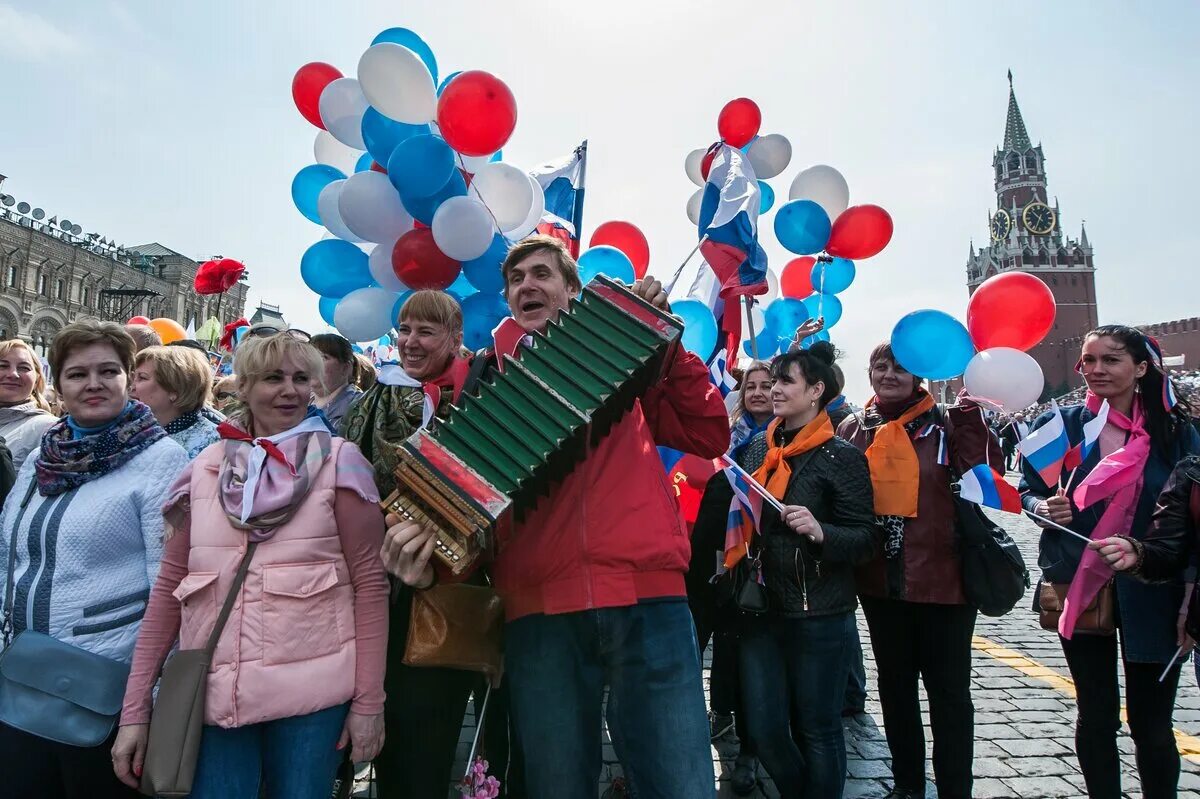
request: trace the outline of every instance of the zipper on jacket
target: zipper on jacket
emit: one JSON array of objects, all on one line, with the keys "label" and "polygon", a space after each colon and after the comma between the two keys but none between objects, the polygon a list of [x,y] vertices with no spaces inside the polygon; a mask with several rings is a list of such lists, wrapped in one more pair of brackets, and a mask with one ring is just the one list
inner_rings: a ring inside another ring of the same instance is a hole
[{"label": "zipper on jacket", "polygon": [[794,562],[802,593],[802,608],[806,613],[809,609],[808,604],[807,589],[805,571],[803,564],[803,556],[798,546],[795,550]]}]

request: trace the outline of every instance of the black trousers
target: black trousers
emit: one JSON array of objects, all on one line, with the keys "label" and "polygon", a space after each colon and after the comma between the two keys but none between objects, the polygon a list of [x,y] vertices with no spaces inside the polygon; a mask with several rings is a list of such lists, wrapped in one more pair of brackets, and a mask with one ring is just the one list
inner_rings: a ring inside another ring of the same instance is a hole
[{"label": "black trousers", "polygon": [[101,746],[86,748],[73,747],[43,739],[0,724],[0,795],[8,799],[137,799],[139,792],[124,785],[115,776],[111,760],[111,747],[115,734]]},{"label": "black trousers", "polygon": [[[1070,640],[1060,638],[1077,694],[1076,751],[1091,799],[1118,799],[1121,794],[1120,764],[1117,737],[1120,726],[1120,697],[1117,672],[1118,650],[1117,636],[1079,635]],[[1174,738],[1172,716],[1182,663],[1177,661],[1161,684],[1157,681],[1166,664],[1133,663],[1125,659],[1121,640],[1126,694],[1126,706],[1131,736],[1135,744],[1142,794],[1147,799],[1174,799],[1180,771],[1180,755]]]},{"label": "black trousers", "polygon": [[705,649],[711,641],[713,649],[709,688],[709,705],[715,713],[734,716],[735,730],[740,742],[740,755],[755,756],[755,751],[749,733],[741,688],[739,657],[740,617],[738,611],[731,607],[717,607],[711,589],[705,592],[689,592],[689,604],[695,625],[701,660]]},{"label": "black trousers", "polygon": [[929,701],[930,722],[933,738],[933,767],[941,799],[967,799],[971,796],[974,710],[970,690],[972,637],[977,614],[976,608],[963,605],[941,605],[862,597],[862,606],[867,620],[878,673],[878,685],[887,741],[892,757],[892,770],[896,787],[921,792],[925,785],[925,745],[917,681],[923,682]]}]

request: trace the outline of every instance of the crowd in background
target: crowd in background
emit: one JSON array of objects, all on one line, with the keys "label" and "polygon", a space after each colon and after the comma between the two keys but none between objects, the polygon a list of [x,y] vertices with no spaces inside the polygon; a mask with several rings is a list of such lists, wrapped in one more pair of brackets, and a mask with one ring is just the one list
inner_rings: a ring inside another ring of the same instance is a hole
[{"label": "crowd in background", "polygon": [[[462,349],[462,309],[444,292],[418,291],[399,310],[395,360],[375,368],[340,337],[266,325],[252,326],[233,354],[233,374],[215,377],[208,354],[192,341],[163,346],[150,329],[82,319],[55,336],[46,364],[21,340],[0,341],[0,565],[3,571],[3,678],[37,684],[38,651],[100,658],[118,668],[86,677],[87,696],[117,696],[111,735],[88,746],[63,742],[54,710],[87,700],[52,688],[22,710],[0,704],[0,768],[11,796],[134,797],[145,765],[158,678],[172,652],[214,645],[192,790],[193,797],[326,797],[355,764],[374,760],[379,797],[445,797],[463,722],[473,696],[493,777],[487,796],[593,796],[599,779],[602,713],[633,795],[699,798],[715,793],[709,740],[737,730],[734,793],[748,795],[766,771],[783,797],[840,797],[847,775],[841,718],[863,712],[867,691],[856,611],[866,616],[897,799],[925,796],[927,770],[919,688],[927,690],[938,796],[959,799],[972,796],[974,723],[970,645],[977,616],[963,589],[957,480],[981,462],[1020,468],[1023,506],[1043,524],[1035,601],[1043,627],[1058,630],[1077,693],[1076,751],[1091,797],[1119,797],[1120,665],[1144,796],[1174,797],[1180,768],[1170,720],[1183,661],[1200,621],[1192,593],[1200,450],[1185,394],[1172,395],[1155,344],[1130,327],[1100,327],[1083,339],[1079,402],[1061,401],[1067,436],[1078,444],[1094,418],[1108,418],[1080,466],[1053,484],[1012,456],[1016,441],[1052,419],[1043,412],[989,423],[968,397],[940,405],[884,342],[862,364],[840,364],[824,341],[746,367],[728,411],[702,360],[681,350],[669,357],[661,379],[526,516],[496,530],[497,548],[465,575],[454,575],[433,558],[433,531],[415,519],[384,515],[378,503],[396,489],[397,447],[415,431],[436,425],[511,352]],[[498,682],[464,669],[414,664],[410,656],[414,603],[458,584],[496,593],[504,602],[505,674]],[[545,329],[581,289],[576,263],[553,239],[534,238],[514,247],[503,267],[506,297],[521,335]],[[679,514],[655,445],[714,459],[725,453],[772,496],[757,524],[729,525],[735,487],[722,470],[709,481],[690,529]],[[872,391],[860,409],[843,396],[844,368],[866,370]],[[648,278],[631,287],[644,301],[668,309],[661,285]],[[714,653],[706,717],[700,661],[710,642]]]}]

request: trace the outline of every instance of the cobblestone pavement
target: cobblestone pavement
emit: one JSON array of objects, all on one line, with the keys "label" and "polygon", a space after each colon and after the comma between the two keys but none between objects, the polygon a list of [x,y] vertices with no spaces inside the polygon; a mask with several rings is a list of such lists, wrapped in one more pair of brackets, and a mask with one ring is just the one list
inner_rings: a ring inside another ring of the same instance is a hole
[{"label": "cobblestone pavement", "polygon": [[[1041,630],[1030,608],[1029,594],[1011,614],[999,619],[979,617],[974,645],[972,684],[975,707],[975,798],[988,799],[995,797],[1081,797],[1087,794],[1073,749],[1074,709],[1070,676],[1055,634]],[[883,733],[880,707],[874,696],[874,664],[865,623],[859,614],[868,680],[867,713],[845,723],[849,773],[844,797],[883,797],[890,786],[889,753]],[[1184,757],[1179,796],[1200,799],[1200,693],[1191,664],[1185,667],[1176,704],[1175,729]],[[1017,541],[1036,582],[1036,554],[1039,529],[1026,518],[996,513],[991,516],[1006,527]],[[721,798],[734,796],[729,783],[738,744],[731,733],[712,747]],[[1125,797],[1140,799],[1132,746],[1125,727],[1119,740]],[[603,793],[622,769],[606,736]],[[779,796],[760,769],[761,783],[754,797]],[[473,720],[468,716],[459,757],[464,759],[473,733]],[[937,796],[930,769],[929,798]],[[927,749],[931,749],[931,736],[926,726]]]}]

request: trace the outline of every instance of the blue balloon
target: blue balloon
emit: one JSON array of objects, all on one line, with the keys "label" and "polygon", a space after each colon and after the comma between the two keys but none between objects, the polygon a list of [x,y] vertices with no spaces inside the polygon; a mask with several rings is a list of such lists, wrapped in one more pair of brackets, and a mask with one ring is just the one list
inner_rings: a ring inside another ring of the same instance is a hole
[{"label": "blue balloon", "polygon": [[636,279],[634,268],[628,256],[617,248],[607,245],[599,245],[590,248],[580,255],[578,262],[581,282],[585,286],[599,274],[603,274],[610,278],[631,285]]},{"label": "blue balloon", "polygon": [[716,348],[718,336],[717,324],[711,309],[698,299],[685,299],[672,304],[671,309],[673,314],[681,318],[684,324],[684,329],[681,342],[684,348],[706,361]]},{"label": "blue balloon", "polygon": [[393,308],[392,316],[395,326],[399,324],[401,310],[404,304],[407,300],[414,292],[412,289],[399,294]]},{"label": "blue balloon", "polygon": [[364,153],[358,160],[355,167],[355,172],[357,173],[369,170],[374,162],[374,160],[370,153]]},{"label": "blue balloon", "polygon": [[503,150],[498,150],[493,154],[489,160],[489,162],[497,162],[502,161],[503,154]]},{"label": "blue balloon", "polygon": [[456,77],[462,73],[461,69],[452,73],[444,78],[438,86],[435,94],[440,97],[448,84]]},{"label": "blue balloon", "polygon": [[965,326],[949,314],[936,310],[917,310],[902,317],[893,329],[890,342],[898,364],[913,374],[925,379],[946,380],[962,375],[977,351]]},{"label": "blue balloon", "polygon": [[507,303],[498,295],[480,292],[467,297],[462,301],[463,315],[463,345],[472,350],[479,350],[492,344],[492,332],[501,320],[511,315]]},{"label": "blue balloon", "polygon": [[328,325],[335,326],[334,319],[334,313],[338,302],[338,298],[328,297],[319,297],[318,310],[321,317]]},{"label": "blue balloon", "polygon": [[500,293],[504,288],[504,279],[500,268],[509,250],[508,243],[502,235],[496,233],[488,250],[481,257],[462,263],[462,274],[478,291],[488,293]]},{"label": "blue balloon", "polygon": [[790,341],[794,336],[798,327],[814,316],[806,302],[798,299],[785,297],[774,300],[767,307],[765,311],[766,325],[776,339],[786,339]]},{"label": "blue balloon", "polygon": [[437,63],[431,48],[415,32],[403,27],[385,29],[372,40],[372,46],[385,42],[398,44],[416,53],[421,59],[429,71],[435,85],[437,84],[438,74]]},{"label": "blue balloon", "polygon": [[780,349],[787,346],[790,341],[790,337],[786,340],[782,340],[776,337],[772,331],[769,329],[756,335],[754,344],[748,339],[744,340],[742,345],[743,351],[747,356],[761,360],[769,359]]},{"label": "blue balloon", "polygon": [[333,181],[345,179],[346,175],[336,168],[322,164],[314,164],[302,168],[294,177],[291,187],[291,194],[293,202],[304,217],[317,224],[322,224],[317,209],[318,198],[322,190]]},{"label": "blue balloon", "polygon": [[400,142],[417,135],[429,135],[430,129],[428,124],[412,125],[390,119],[370,106],[363,115],[361,129],[366,148],[375,161],[382,165],[387,164],[394,149]]},{"label": "blue balloon", "polygon": [[826,329],[805,338],[801,343],[802,348],[807,349],[819,341],[830,342],[830,335]]},{"label": "blue balloon", "polygon": [[818,295],[817,303],[818,309],[818,316],[824,317],[826,329],[830,328],[837,324],[843,316],[843,305],[840,299],[833,295],[828,294]]},{"label": "blue balloon", "polygon": [[352,352],[356,354],[365,354],[363,348],[359,344],[351,342]]},{"label": "blue balloon", "polygon": [[401,200],[404,207],[415,219],[428,226],[432,224],[434,214],[444,201],[455,196],[464,196],[468,193],[465,181],[460,171],[454,170],[448,181],[440,190],[430,197],[410,198],[401,194]]},{"label": "blue balloon", "polygon": [[816,291],[826,294],[837,294],[848,288],[852,283],[856,275],[856,269],[853,261],[842,258],[834,258],[831,263],[818,262],[813,265],[810,275],[812,285]]},{"label": "blue balloon", "polygon": [[447,287],[446,291],[455,295],[459,298],[460,302],[467,297],[479,292],[479,290],[472,284],[471,284],[464,273],[460,271],[459,275],[451,285]]},{"label": "blue balloon", "polygon": [[301,260],[301,276],[303,281],[311,290],[325,298],[340,299],[353,290],[371,285],[372,281],[367,254],[354,244],[338,239],[325,239],[314,244],[307,249]]},{"label": "blue balloon", "polygon": [[418,134],[402,140],[396,145],[386,163],[389,178],[403,199],[418,199],[431,197],[444,187],[456,172],[455,165],[455,154],[443,138],[430,134]]},{"label": "blue balloon", "polygon": [[774,219],[774,229],[779,243],[791,252],[801,255],[807,255],[822,252],[829,240],[831,229],[831,223],[827,212],[818,204],[810,200],[793,200],[781,206]]},{"label": "blue balloon", "polygon": [[758,183],[761,195],[760,200],[760,207],[759,214],[765,214],[774,206],[775,200],[775,194],[772,188],[764,181],[759,180]]}]

